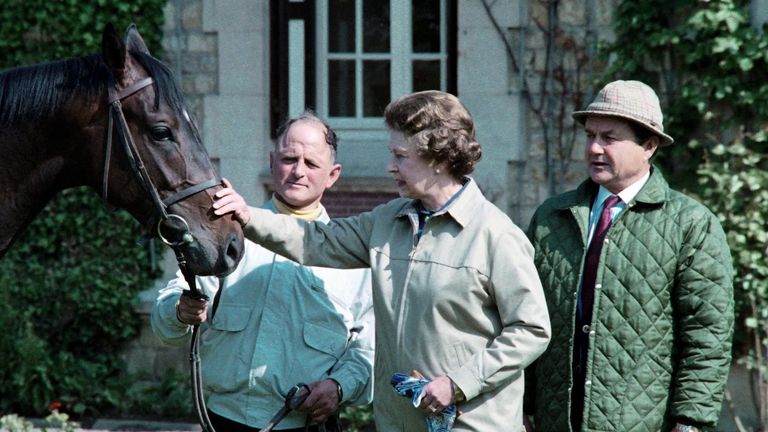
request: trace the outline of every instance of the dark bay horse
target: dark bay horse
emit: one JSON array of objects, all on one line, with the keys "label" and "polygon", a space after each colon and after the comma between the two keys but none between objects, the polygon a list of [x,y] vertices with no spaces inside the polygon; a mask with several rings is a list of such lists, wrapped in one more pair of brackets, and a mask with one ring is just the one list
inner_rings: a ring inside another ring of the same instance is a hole
[{"label": "dark bay horse", "polygon": [[102,195],[109,204],[126,210],[153,234],[157,234],[185,257],[187,271],[202,275],[224,275],[232,271],[243,254],[242,227],[230,218],[219,218],[211,213],[212,195],[222,187],[196,128],[187,113],[181,92],[167,67],[151,56],[140,34],[132,24],[129,28],[122,39],[110,23],[103,31],[101,54],[11,69],[0,73],[0,258],[4,255],[16,238],[55,194],[66,188],[87,185]]}]

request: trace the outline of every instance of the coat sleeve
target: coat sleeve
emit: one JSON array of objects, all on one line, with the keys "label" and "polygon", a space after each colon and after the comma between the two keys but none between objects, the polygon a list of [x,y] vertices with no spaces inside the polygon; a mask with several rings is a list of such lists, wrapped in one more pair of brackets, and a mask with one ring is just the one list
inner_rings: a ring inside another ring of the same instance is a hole
[{"label": "coat sleeve", "polygon": [[340,268],[369,268],[369,237],[376,216],[369,211],[349,218],[333,219],[327,223],[315,223],[257,208],[250,207],[250,221],[243,229],[245,237],[271,251],[304,265]]},{"label": "coat sleeve", "polygon": [[687,230],[678,263],[678,273],[673,294],[678,344],[679,348],[672,393],[671,416],[679,420],[703,426],[715,426],[718,421],[725,387],[731,362],[731,349],[734,321],[733,274],[731,257],[724,232],[715,216],[708,212],[701,217],[693,218]]},{"label": "coat sleeve", "polygon": [[[192,330],[192,326],[181,323],[176,317],[176,305],[183,291],[189,289],[189,286],[179,270],[174,279],[170,280],[166,286],[159,293],[151,313],[151,325],[153,332],[164,344],[174,346],[180,346],[188,342]],[[208,295],[213,300],[215,292],[218,288],[217,279],[209,277],[198,277],[196,281],[198,288]]]},{"label": "coat sleeve", "polygon": [[513,376],[523,374],[525,368],[543,353],[548,345],[551,334],[549,317],[541,283],[533,261],[533,248],[520,229],[515,229],[497,236],[490,244],[489,256],[491,273],[489,277],[489,285],[499,313],[502,327],[500,332],[488,345],[486,349],[473,356],[469,362],[448,375],[460,387],[468,399],[493,389]]}]

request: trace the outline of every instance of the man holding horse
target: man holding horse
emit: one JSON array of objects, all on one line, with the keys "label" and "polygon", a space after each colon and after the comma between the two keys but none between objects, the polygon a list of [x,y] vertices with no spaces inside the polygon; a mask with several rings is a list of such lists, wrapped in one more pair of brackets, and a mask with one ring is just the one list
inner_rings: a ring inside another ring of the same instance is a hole
[{"label": "man holding horse", "polygon": [[[311,424],[310,430],[339,430],[336,415],[341,403],[366,404],[372,400],[371,377],[374,345],[370,277],[369,270],[342,270],[303,266],[271,252],[247,240],[244,256],[235,272],[220,280],[213,277],[197,277],[197,285],[214,301],[210,302],[181,295],[189,287],[181,274],[160,292],[152,313],[152,327],[158,337],[168,344],[183,344],[188,340],[192,326],[201,323],[201,363],[209,416],[217,431],[260,431],[285,404],[285,395],[297,384],[306,383],[311,393],[296,410],[289,412],[275,429],[283,431],[304,431],[307,424]],[[282,129],[269,160],[276,193],[262,208],[304,219],[328,221],[329,216],[320,202],[324,192],[340,178],[341,166],[335,162],[337,142],[335,132],[313,113],[306,113],[288,121]]]}]

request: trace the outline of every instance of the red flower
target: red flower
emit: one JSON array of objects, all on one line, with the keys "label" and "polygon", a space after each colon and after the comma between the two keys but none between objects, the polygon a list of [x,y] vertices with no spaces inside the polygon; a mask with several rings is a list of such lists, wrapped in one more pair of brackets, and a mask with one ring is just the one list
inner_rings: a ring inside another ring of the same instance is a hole
[{"label": "red flower", "polygon": [[53,401],[55,402],[51,402],[48,406],[48,410],[53,412],[57,412],[62,406],[62,403],[58,401]]}]

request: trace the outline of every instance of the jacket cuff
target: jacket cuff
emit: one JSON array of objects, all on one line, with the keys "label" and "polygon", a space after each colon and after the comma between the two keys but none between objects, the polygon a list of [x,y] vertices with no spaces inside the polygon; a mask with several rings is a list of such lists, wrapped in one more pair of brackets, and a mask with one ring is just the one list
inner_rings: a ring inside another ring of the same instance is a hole
[{"label": "jacket cuff", "polygon": [[350,377],[345,374],[341,374],[334,373],[328,376],[328,378],[336,382],[340,387],[342,396],[342,400],[338,401],[340,405],[345,401],[349,400],[354,387],[355,383]]},{"label": "jacket cuff", "polygon": [[189,326],[189,325],[181,322],[178,318],[177,311],[178,298],[174,301],[167,301],[163,303],[161,307],[160,312],[163,322],[169,325],[170,328],[178,330],[180,334],[185,334]]},{"label": "jacket cuff", "polygon": [[462,368],[448,374],[447,375],[464,394],[467,401],[477,396],[481,390],[481,383],[467,368]]}]

